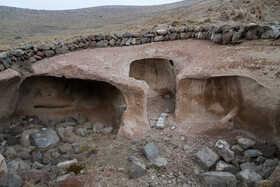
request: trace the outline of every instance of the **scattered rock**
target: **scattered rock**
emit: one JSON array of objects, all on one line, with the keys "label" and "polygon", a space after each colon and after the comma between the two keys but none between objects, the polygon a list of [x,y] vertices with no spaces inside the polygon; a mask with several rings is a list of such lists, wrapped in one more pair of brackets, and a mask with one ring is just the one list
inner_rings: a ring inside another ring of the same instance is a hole
[{"label": "scattered rock", "polygon": [[193,151],[193,148],[187,145],[185,145],[184,144],[183,149],[186,153],[189,153]]},{"label": "scattered rock", "polygon": [[30,140],[31,144],[35,146],[40,149],[43,148],[49,148],[54,147],[58,144],[60,140],[56,132],[57,131],[51,130],[41,130],[43,131],[35,132],[31,133],[30,136]]},{"label": "scattered rock", "polygon": [[11,54],[17,57],[19,57],[23,55],[24,55],[24,51],[20,49],[16,49],[18,50],[11,51]]},{"label": "scattered rock", "polygon": [[155,159],[151,160],[148,166],[151,167],[162,168],[166,168],[166,167],[168,163],[169,162],[165,159],[167,158],[161,157],[156,157],[158,158],[153,158]]},{"label": "scattered rock", "polygon": [[81,152],[81,148],[80,144],[76,143],[73,143],[72,146],[74,150],[75,155],[76,154],[80,154]]},{"label": "scattered rock", "polygon": [[65,180],[72,175],[68,174],[64,174],[66,175],[61,176],[56,179],[56,182],[64,181]]},{"label": "scattered rock", "polygon": [[131,144],[136,145],[140,145],[145,142],[145,139],[141,138],[137,139],[133,139],[131,142]]},{"label": "scattered rock", "polygon": [[52,50],[44,50],[43,52],[46,57],[51,57],[55,55],[55,52]]},{"label": "scattered rock", "polygon": [[215,145],[215,147],[220,148],[218,149],[223,149],[224,147],[229,149],[230,147],[229,143],[224,140],[218,140]]},{"label": "scattered rock", "polygon": [[35,184],[39,182],[45,182],[51,179],[50,174],[46,171],[42,170],[30,169],[32,170],[23,171],[22,174],[22,178],[25,180],[29,181],[33,181]]},{"label": "scattered rock", "polygon": [[56,49],[55,52],[58,54],[64,54],[68,52],[69,50],[68,46],[64,45],[62,45],[62,46]]},{"label": "scattered rock", "polygon": [[216,170],[214,171],[221,172],[229,172],[235,174],[236,174],[237,170],[235,166],[231,164],[229,164],[225,162],[220,160],[221,161],[218,161],[216,165]]},{"label": "scattered rock", "polygon": [[223,148],[219,151],[219,155],[222,156],[222,157],[225,161],[229,163],[233,161],[235,159],[235,155],[234,152],[229,149],[225,147]]},{"label": "scattered rock", "polygon": [[270,29],[267,30],[261,34],[261,38],[266,39],[271,39],[275,38],[275,40],[278,36],[280,32],[279,29],[278,29],[274,26],[270,26]]},{"label": "scattered rock", "polygon": [[94,133],[100,133],[101,131],[105,126],[101,123],[98,122],[94,124],[92,128]]},{"label": "scattered rock", "polygon": [[37,48],[40,50],[49,50],[50,49],[49,45],[43,43],[43,44],[38,45]]},{"label": "scattered rock", "polygon": [[22,160],[16,159],[18,160],[9,161],[11,162],[7,163],[8,172],[11,173],[18,173],[18,172],[23,170],[27,170],[31,168],[29,163]]},{"label": "scattered rock", "polygon": [[260,157],[257,157],[256,162],[259,163],[263,163],[266,159],[266,158],[262,156],[258,156]]},{"label": "scattered rock", "polygon": [[76,134],[79,136],[85,136],[87,129],[85,128],[79,128],[76,130]]},{"label": "scattered rock", "polygon": [[241,39],[242,35],[243,34],[239,32],[235,32],[232,37],[232,43],[236,43]]},{"label": "scattered rock", "polygon": [[248,186],[256,186],[262,179],[262,178],[259,174],[252,170],[249,169],[243,170],[237,175],[245,181]]},{"label": "scattered rock", "polygon": [[156,30],[157,34],[162,35],[168,34],[167,33],[166,29],[158,29],[160,30]]},{"label": "scattered rock", "polygon": [[70,144],[66,143],[58,146],[59,153],[63,154],[67,152],[72,150],[72,146]]},{"label": "scattered rock", "polygon": [[154,41],[157,42],[163,41],[163,35],[159,35],[159,36],[154,37]]},{"label": "scattered rock", "polygon": [[271,180],[274,187],[279,186],[280,186],[280,166],[277,166],[273,173],[271,175],[269,179]]},{"label": "scattered rock", "polygon": [[215,43],[221,44],[223,42],[222,35],[223,34],[213,34],[212,41]]},{"label": "scattered rock", "polygon": [[42,158],[42,163],[45,164],[49,164],[51,162],[52,158],[50,154],[46,153],[45,153]]},{"label": "scattered rock", "polygon": [[279,160],[275,158],[276,159],[268,159],[261,165],[257,167],[256,172],[261,175],[264,179],[267,179],[272,174],[275,169],[279,164]]},{"label": "scattered rock", "polygon": [[11,158],[16,157],[17,154],[14,148],[15,147],[8,147],[5,152],[5,153],[7,156],[7,157]]},{"label": "scattered rock", "polygon": [[223,44],[227,44],[231,43],[232,39],[232,37],[233,37],[231,33],[227,33],[222,36]]},{"label": "scattered rock", "polygon": [[77,165],[78,163],[77,159],[72,159],[74,160],[71,160],[63,162],[58,163],[57,166],[58,168],[62,168],[66,169],[74,165]]},{"label": "scattered rock", "polygon": [[158,157],[160,155],[159,152],[158,148],[155,143],[151,142],[152,143],[148,143],[144,148],[144,157],[145,155],[146,159],[151,160],[154,158]]},{"label": "scattered rock", "polygon": [[113,129],[112,127],[107,127],[105,128],[100,131],[104,134],[108,134],[112,133]]},{"label": "scattered rock", "polygon": [[38,162],[34,162],[32,165],[32,168],[35,169],[42,169],[44,165]]},{"label": "scattered rock", "polygon": [[255,145],[255,141],[252,140],[247,138],[240,137],[236,137],[236,143],[242,147],[242,148],[247,149]]},{"label": "scattered rock", "polygon": [[3,179],[8,172],[6,164],[5,159],[1,153],[0,156],[0,181]]},{"label": "scattered rock", "polygon": [[243,153],[244,149],[240,146],[238,145],[234,145],[233,144],[232,149],[235,153]]},{"label": "scattered rock", "polygon": [[254,163],[253,162],[251,163],[246,162],[246,163],[241,164],[240,166],[241,170],[242,170],[250,169],[256,171],[257,167],[258,166]]},{"label": "scattered rock", "polygon": [[64,180],[58,182],[53,186],[56,187],[91,187],[96,186],[95,181],[96,180],[94,176],[92,175],[83,175],[81,176],[71,176],[67,178]]},{"label": "scattered rock", "polygon": [[31,158],[33,159],[30,159],[34,162],[36,162],[36,161],[40,163],[41,163],[42,159],[42,155],[41,152],[37,151],[35,152],[33,152]]},{"label": "scattered rock", "polygon": [[68,135],[73,133],[74,127],[72,126],[69,126],[65,127],[65,134],[69,134]]},{"label": "scattered rock", "polygon": [[76,116],[75,117],[79,125],[80,124],[81,125],[87,122],[88,120],[87,116],[83,114],[79,114]]},{"label": "scattered rock", "polygon": [[205,147],[203,148],[195,154],[194,160],[199,164],[202,169],[206,170],[212,167],[216,162],[219,158],[219,156],[217,154],[207,147]]},{"label": "scattered rock", "polygon": [[12,136],[16,136],[22,133],[23,132],[23,128],[19,127],[14,127],[12,128],[11,129],[10,133]]},{"label": "scattered rock", "polygon": [[1,182],[0,186],[15,187],[21,187],[22,185],[22,177],[15,173],[10,173],[8,174],[7,174]]},{"label": "scattered rock", "polygon": [[217,186],[221,187],[223,186],[234,187],[237,185],[237,181],[236,177],[232,173],[226,172],[205,172],[207,173],[203,173],[200,177],[201,182],[206,186],[208,187]]},{"label": "scattered rock", "polygon": [[132,40],[132,38],[130,38],[126,41],[125,45],[128,46],[131,44]]},{"label": "scattered rock", "polygon": [[63,127],[59,127],[57,130],[56,128],[57,132],[57,133],[61,141],[66,142],[67,140],[67,138],[65,136],[65,128]]},{"label": "scattered rock", "polygon": [[156,128],[159,129],[164,129],[165,125],[165,118],[163,117],[159,117],[159,118],[156,124]]},{"label": "scattered rock", "polygon": [[131,32],[127,32],[125,33],[124,33],[123,37],[126,38],[132,38],[133,34]]},{"label": "scattered rock", "polygon": [[139,160],[138,158],[134,157],[129,157],[129,159],[131,162],[130,168],[129,172],[130,178],[138,178],[146,174],[147,173],[146,169],[146,165]]},{"label": "scattered rock", "polygon": [[255,158],[263,155],[264,154],[260,151],[256,149],[249,149],[244,151],[244,155],[247,155],[251,158]]},{"label": "scattered rock", "polygon": [[99,48],[103,47],[107,47],[109,43],[107,40],[102,40],[96,43],[96,47],[101,47]]}]

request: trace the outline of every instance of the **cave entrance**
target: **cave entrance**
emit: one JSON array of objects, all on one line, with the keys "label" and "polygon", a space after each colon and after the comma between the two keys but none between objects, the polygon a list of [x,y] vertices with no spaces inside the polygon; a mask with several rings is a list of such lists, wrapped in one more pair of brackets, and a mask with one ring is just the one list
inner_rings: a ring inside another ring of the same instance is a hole
[{"label": "cave entrance", "polygon": [[129,76],[134,78],[138,80],[144,80],[150,87],[148,95],[147,107],[148,115],[149,117],[157,115],[163,112],[167,112],[174,113],[175,107],[176,83],[176,79],[173,62],[171,60],[156,58],[149,59],[144,59],[135,61],[131,63],[130,68]]},{"label": "cave entrance", "polygon": [[126,107],[124,99],[119,89],[112,85],[106,82],[75,79],[71,79],[52,77],[45,76],[43,77],[28,77],[23,83],[20,89],[20,98],[16,112],[17,115],[35,115],[44,121],[60,119],[66,116],[70,116],[76,114],[82,114],[86,116],[89,122],[94,123],[98,122],[103,124],[106,127],[113,127],[115,135],[117,133],[122,122],[122,115]]}]

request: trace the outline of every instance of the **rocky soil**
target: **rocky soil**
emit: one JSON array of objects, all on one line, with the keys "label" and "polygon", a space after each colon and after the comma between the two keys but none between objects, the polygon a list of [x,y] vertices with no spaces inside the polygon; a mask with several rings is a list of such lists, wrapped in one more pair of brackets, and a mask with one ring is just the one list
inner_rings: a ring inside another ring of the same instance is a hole
[{"label": "rocky soil", "polygon": [[79,114],[72,115],[56,121],[43,122],[36,116],[26,116],[18,117],[9,122],[2,125],[0,137],[1,141],[1,162],[0,175],[2,179],[1,186],[110,186],[235,186],[271,186],[279,184],[279,174],[280,170],[279,151],[276,146],[271,144],[252,135],[236,129],[229,132],[220,133],[216,137],[203,134],[193,134],[187,130],[183,130],[178,125],[172,114],[161,113],[157,119],[150,119],[155,121],[145,139],[117,140],[110,127],[105,127],[100,123],[89,123],[85,115]]}]

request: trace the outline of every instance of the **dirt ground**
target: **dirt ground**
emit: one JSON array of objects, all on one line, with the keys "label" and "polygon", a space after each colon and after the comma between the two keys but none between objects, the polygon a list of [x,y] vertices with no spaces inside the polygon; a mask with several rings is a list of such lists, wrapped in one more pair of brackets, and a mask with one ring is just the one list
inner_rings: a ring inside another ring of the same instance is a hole
[{"label": "dirt ground", "polygon": [[[96,149],[96,153],[90,154],[86,152],[76,155],[71,155],[72,159],[77,158],[80,165],[85,167],[85,174],[89,174],[95,177],[96,186],[100,187],[107,186],[133,187],[152,186],[183,186],[183,183],[176,181],[180,175],[184,175],[188,179],[187,186],[202,186],[199,181],[199,176],[203,171],[193,160],[195,153],[203,147],[207,146],[212,149],[215,149],[214,144],[220,139],[226,140],[232,145],[235,137],[239,135],[247,137],[254,138],[253,136],[238,129],[232,129],[227,131],[216,129],[215,134],[207,133],[206,130],[209,130],[217,119],[198,116],[183,121],[179,121],[170,113],[166,121],[167,125],[165,129],[161,130],[151,127],[146,137],[142,143],[133,146],[130,140],[123,139],[119,140],[115,139],[110,135],[90,134],[83,138],[75,135],[75,140],[81,143],[93,145]],[[168,166],[164,169],[158,169],[148,168],[148,173],[140,178],[129,179],[129,168],[130,164],[128,160],[128,156],[135,156],[141,159],[146,163],[148,163],[143,154],[143,147],[150,142],[154,142],[158,146],[161,156],[168,160]],[[161,99],[157,97],[149,99],[153,101],[148,103],[149,118],[152,126],[164,108],[172,107],[171,100],[162,100],[158,106],[154,104]],[[184,144],[190,146],[193,150],[187,153],[183,149]],[[172,126],[177,127],[172,131]]]}]

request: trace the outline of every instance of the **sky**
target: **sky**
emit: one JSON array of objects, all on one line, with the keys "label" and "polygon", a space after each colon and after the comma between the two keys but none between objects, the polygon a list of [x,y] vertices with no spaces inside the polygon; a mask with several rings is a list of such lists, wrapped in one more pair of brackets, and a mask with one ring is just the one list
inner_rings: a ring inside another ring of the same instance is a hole
[{"label": "sky", "polygon": [[15,7],[24,8],[35,9],[56,10],[64,10],[71,9],[84,8],[97,6],[110,5],[155,5],[171,3],[181,1],[179,0],[135,0],[131,1],[127,0],[0,0],[0,5],[10,6]]}]

